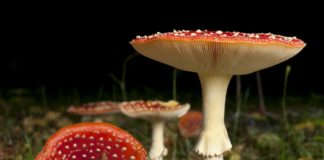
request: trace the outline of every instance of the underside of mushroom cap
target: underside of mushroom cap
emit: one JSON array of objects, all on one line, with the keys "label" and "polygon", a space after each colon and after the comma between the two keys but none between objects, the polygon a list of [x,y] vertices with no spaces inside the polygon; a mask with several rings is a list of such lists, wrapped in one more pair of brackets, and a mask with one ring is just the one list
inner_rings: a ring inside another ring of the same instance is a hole
[{"label": "underside of mushroom cap", "polygon": [[238,32],[206,31],[199,30],[195,31],[184,31],[178,31],[163,33],[158,33],[150,36],[138,37],[131,41],[131,45],[140,53],[147,57],[182,70],[201,73],[214,73],[234,75],[239,75],[251,73],[280,63],[296,55],[306,44],[302,41],[294,37],[286,37],[269,33],[251,34]]}]

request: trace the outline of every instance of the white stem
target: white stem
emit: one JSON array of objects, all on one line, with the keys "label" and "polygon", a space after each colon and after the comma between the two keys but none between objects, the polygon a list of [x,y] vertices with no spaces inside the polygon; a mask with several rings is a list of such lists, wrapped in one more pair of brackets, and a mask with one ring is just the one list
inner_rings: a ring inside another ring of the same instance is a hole
[{"label": "white stem", "polygon": [[167,150],[164,145],[164,139],[163,135],[164,127],[165,122],[161,121],[154,121],[156,122],[152,122],[152,143],[150,151],[150,156],[151,160],[163,160],[163,156],[166,156],[167,154]]},{"label": "white stem", "polygon": [[224,160],[223,157],[224,156],[216,156],[218,157],[205,158],[203,159],[206,160]]},{"label": "white stem", "polygon": [[208,73],[200,73],[199,76],[201,82],[203,101],[204,125],[203,131],[202,131],[198,142],[195,148],[195,152],[203,156],[212,156],[213,158],[217,158],[221,157],[220,155],[226,151],[230,150],[232,146],[230,142],[224,122],[225,104],[227,88],[230,81],[232,75],[223,75]]}]

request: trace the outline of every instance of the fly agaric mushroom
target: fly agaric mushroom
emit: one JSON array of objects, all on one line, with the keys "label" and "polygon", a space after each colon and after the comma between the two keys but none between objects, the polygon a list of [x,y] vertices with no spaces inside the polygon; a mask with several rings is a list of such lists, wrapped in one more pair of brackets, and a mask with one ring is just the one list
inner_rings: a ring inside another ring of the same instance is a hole
[{"label": "fly agaric mushroom", "polygon": [[188,138],[199,136],[200,133],[202,129],[202,123],[203,117],[201,112],[197,111],[191,111],[180,117],[178,123],[178,127],[180,131],[180,133],[183,137]]},{"label": "fly agaric mushroom", "polygon": [[204,127],[199,140],[195,148],[196,153],[202,156],[212,159],[222,159],[223,152],[230,150],[232,146],[228,137],[224,121],[225,102],[228,85],[233,75],[242,75],[247,74],[276,65],[292,57],[302,50],[306,44],[301,40],[294,37],[288,37],[266,33],[254,34],[256,33],[249,33],[199,30],[193,31],[186,30],[178,31],[174,30],[174,32],[158,33],[148,36],[138,36],[129,43],[140,53],[149,58],[185,71],[197,72],[201,82],[203,101]]},{"label": "fly agaric mushroom", "polygon": [[[99,116],[121,112],[117,102],[106,101],[102,101],[100,102],[95,102],[87,103],[79,105],[72,105],[68,107],[67,112],[71,113],[72,114],[81,115],[82,117],[82,121],[92,121],[93,118],[91,117],[96,115]],[[95,121],[102,121],[102,119],[97,117]]]},{"label": "fly agaric mushroom", "polygon": [[69,126],[63,128],[50,137],[47,141],[44,148],[42,150],[37,156],[35,160],[54,160],[58,159],[62,160],[85,159],[93,160],[104,159],[114,159],[137,160],[146,160],[147,156],[147,152],[143,147],[132,135],[125,131],[111,124],[106,123],[92,122],[88,122],[86,123],[82,123]]},{"label": "fly agaric mushroom", "polygon": [[87,103],[79,105],[71,105],[67,110],[69,113],[81,115],[102,115],[110,113],[115,113],[120,112],[120,110],[118,104],[115,102],[107,101],[103,101],[101,102],[97,102]]},{"label": "fly agaric mushroom", "polygon": [[152,143],[149,155],[151,160],[162,160],[163,156],[167,156],[167,150],[164,145],[164,140],[163,133],[165,122],[169,120],[177,118],[185,114],[190,108],[190,104],[184,104],[182,105],[175,101],[172,100],[167,102],[157,101],[137,101],[125,102],[120,104],[121,111],[129,117],[145,119],[152,123]]}]

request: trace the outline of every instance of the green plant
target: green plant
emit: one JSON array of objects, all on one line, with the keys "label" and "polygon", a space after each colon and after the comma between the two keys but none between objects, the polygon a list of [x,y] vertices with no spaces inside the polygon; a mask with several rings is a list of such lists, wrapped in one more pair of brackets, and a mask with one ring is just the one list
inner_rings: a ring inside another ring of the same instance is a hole
[{"label": "green plant", "polygon": [[127,101],[127,97],[126,82],[127,65],[129,61],[139,55],[135,53],[136,54],[132,54],[127,57],[126,58],[123,63],[121,77],[119,80],[114,74],[111,73],[110,76],[114,82],[116,82],[119,86],[121,90],[122,95],[122,99],[123,101]]}]

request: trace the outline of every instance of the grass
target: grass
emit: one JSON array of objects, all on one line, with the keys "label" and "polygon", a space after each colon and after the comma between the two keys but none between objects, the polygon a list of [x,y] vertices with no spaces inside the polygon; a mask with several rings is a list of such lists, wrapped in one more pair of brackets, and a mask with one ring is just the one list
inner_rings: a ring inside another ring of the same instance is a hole
[{"label": "grass", "polygon": [[[227,102],[226,119],[226,123],[230,136],[234,132],[232,139],[233,149],[225,155],[225,159],[235,160],[236,159],[254,159],[269,160],[273,159],[284,160],[311,160],[324,159],[324,126],[323,105],[324,97],[319,95],[311,95],[307,101],[305,97],[292,97],[286,96],[285,110],[289,126],[288,131],[282,120],[271,119],[253,111],[258,107],[258,99],[244,91],[243,98],[238,111],[235,109],[236,101],[229,98]],[[80,122],[81,117],[70,115],[65,112],[66,107],[70,104],[76,101],[82,102],[91,101],[96,101],[99,96],[95,95],[83,101],[83,96],[75,90],[70,92],[63,103],[56,100],[58,96],[46,94],[46,98],[43,90],[39,93],[34,93],[32,90],[22,89],[18,92],[10,89],[3,92],[0,101],[1,112],[0,115],[0,124],[2,124],[0,131],[0,160],[7,160],[32,159],[38,153],[48,137],[62,127],[74,123]],[[165,141],[166,145],[169,150],[169,155],[164,159],[169,160],[191,159],[194,155],[191,152],[197,139],[185,139],[179,134],[176,121],[173,121],[167,124],[165,134]],[[150,134],[151,130],[150,126],[147,122],[128,118],[120,114],[102,117],[102,119],[107,122],[112,123],[130,132],[142,142],[148,150],[151,143]],[[268,110],[278,115],[282,115],[282,110],[277,107],[280,106],[280,99],[272,99],[268,105]],[[137,99],[147,93],[151,95],[154,90],[149,89],[146,91],[131,91],[129,95],[131,99]],[[178,95],[179,102],[184,100],[187,94],[191,96],[196,94],[190,93],[184,93],[180,92]],[[104,97],[114,96],[100,93]],[[198,110],[202,108],[193,106],[193,109]],[[44,104],[48,105],[45,110]],[[196,104],[200,102],[190,102]],[[240,115],[235,113],[240,111]]]}]

